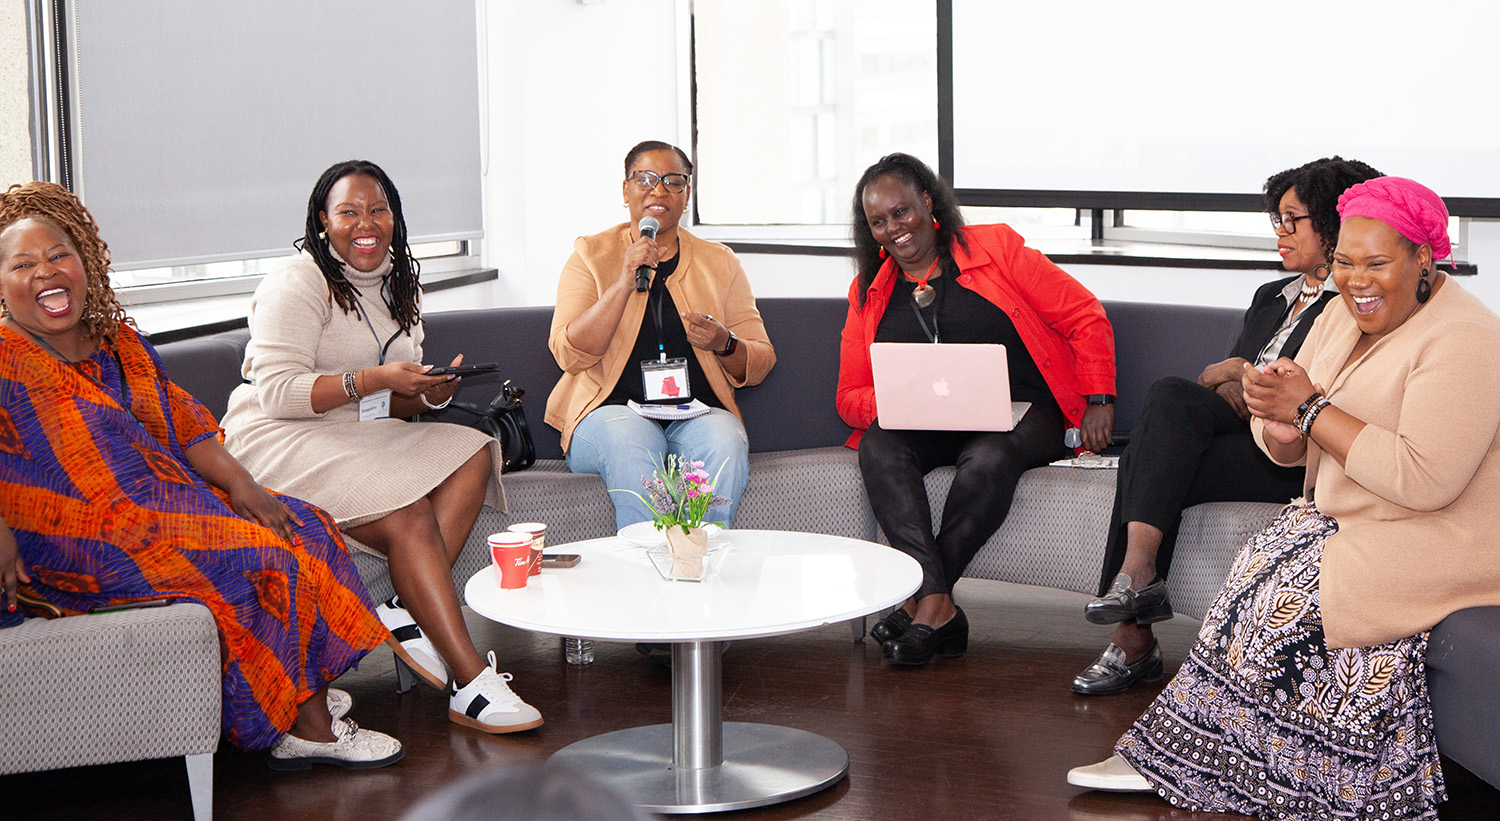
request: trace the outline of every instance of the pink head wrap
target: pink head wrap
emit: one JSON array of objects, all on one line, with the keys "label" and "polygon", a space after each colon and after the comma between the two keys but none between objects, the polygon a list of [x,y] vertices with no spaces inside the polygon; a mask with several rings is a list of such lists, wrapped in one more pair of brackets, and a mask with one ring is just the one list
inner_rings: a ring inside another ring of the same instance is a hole
[{"label": "pink head wrap", "polygon": [[1375,178],[1352,186],[1339,197],[1337,208],[1342,221],[1352,217],[1367,217],[1379,220],[1389,225],[1414,244],[1431,244],[1434,260],[1451,256],[1451,246],[1447,233],[1449,213],[1442,199],[1430,189],[1410,179],[1388,176]]}]

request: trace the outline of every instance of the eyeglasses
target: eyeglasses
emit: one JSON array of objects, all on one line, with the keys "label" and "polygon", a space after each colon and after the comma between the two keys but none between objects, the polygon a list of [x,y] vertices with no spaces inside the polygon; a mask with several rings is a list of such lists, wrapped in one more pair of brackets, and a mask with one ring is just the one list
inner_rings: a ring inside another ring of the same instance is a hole
[{"label": "eyeglasses", "polygon": [[1296,225],[1299,220],[1309,219],[1311,215],[1297,215],[1289,212],[1274,213],[1270,214],[1269,218],[1274,230],[1285,229],[1286,233],[1293,234],[1296,232]]},{"label": "eyeglasses", "polygon": [[678,173],[671,173],[660,175],[652,171],[640,170],[631,174],[626,178],[632,181],[643,191],[651,191],[660,183],[669,193],[681,193],[688,187],[689,179],[686,175]]}]

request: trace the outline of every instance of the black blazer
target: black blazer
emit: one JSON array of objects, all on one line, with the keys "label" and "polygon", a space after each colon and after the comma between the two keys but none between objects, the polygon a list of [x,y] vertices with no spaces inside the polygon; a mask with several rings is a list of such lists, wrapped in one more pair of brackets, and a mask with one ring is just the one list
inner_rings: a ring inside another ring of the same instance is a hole
[{"label": "black blazer", "polygon": [[[1241,333],[1230,352],[1230,358],[1239,357],[1254,363],[1256,358],[1275,333],[1289,307],[1281,298],[1281,292],[1287,284],[1303,276],[1298,275],[1266,283],[1258,289],[1244,317]],[[1337,296],[1336,292],[1326,291],[1297,317],[1295,324],[1279,356],[1293,358],[1298,353],[1313,322],[1330,300]]]}]

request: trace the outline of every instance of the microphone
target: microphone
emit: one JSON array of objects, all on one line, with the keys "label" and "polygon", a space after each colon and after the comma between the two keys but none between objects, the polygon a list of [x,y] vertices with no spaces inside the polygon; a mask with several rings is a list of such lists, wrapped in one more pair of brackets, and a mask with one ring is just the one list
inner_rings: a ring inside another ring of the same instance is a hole
[{"label": "microphone", "polygon": [[[644,237],[654,239],[660,226],[658,220],[650,215],[642,217],[638,225],[638,231]],[[652,268],[646,265],[642,265],[637,268],[635,276],[636,280],[636,291],[643,294],[648,290]]]}]

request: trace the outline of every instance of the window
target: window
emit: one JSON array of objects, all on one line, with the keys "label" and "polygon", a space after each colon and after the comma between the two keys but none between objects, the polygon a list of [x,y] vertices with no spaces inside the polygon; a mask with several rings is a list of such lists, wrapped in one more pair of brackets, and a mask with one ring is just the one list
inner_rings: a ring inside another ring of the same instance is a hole
[{"label": "window", "polygon": [[936,4],[893,0],[695,0],[693,5],[696,154],[696,204],[699,223],[747,225],[767,224],[846,225],[853,188],[863,170],[885,153],[905,150],[937,167]]},{"label": "window", "polygon": [[30,93],[29,87],[32,75],[30,71],[26,13],[27,4],[16,2],[0,3],[0,123],[4,123],[4,139],[0,139],[0,190],[33,179]]}]

